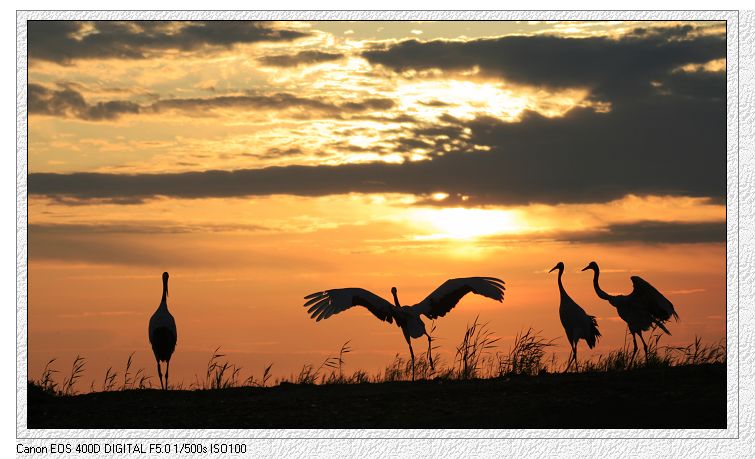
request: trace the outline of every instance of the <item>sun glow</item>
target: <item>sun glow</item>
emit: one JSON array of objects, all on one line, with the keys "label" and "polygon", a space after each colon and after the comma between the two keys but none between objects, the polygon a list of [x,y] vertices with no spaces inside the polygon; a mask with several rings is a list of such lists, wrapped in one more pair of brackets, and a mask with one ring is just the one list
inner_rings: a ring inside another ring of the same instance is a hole
[{"label": "sun glow", "polygon": [[590,107],[601,113],[609,112],[611,108],[610,103],[588,100],[589,90],[582,88],[567,88],[556,90],[548,90],[543,88],[519,86],[508,84],[473,81],[452,80],[405,81],[400,82],[395,91],[401,110],[424,119],[434,119],[446,114],[461,119],[473,119],[482,114],[495,117],[506,121],[517,121],[525,110],[535,111],[546,117],[555,117],[562,116],[575,106]]},{"label": "sun glow", "polygon": [[413,212],[412,217],[415,223],[429,230],[432,234],[417,236],[417,239],[470,239],[497,234],[516,233],[523,231],[524,226],[516,211],[457,208],[444,208],[442,209],[420,209]]},{"label": "sun glow", "polygon": [[[512,91],[502,88],[495,84],[466,81],[450,80],[446,81],[426,81],[401,84],[396,90],[402,109],[415,113],[425,118],[434,118],[440,114],[447,113],[455,117],[465,119],[473,119],[477,113],[487,113],[503,119],[515,119],[526,107],[526,99],[515,95]],[[449,95],[454,102],[448,102]]]}]

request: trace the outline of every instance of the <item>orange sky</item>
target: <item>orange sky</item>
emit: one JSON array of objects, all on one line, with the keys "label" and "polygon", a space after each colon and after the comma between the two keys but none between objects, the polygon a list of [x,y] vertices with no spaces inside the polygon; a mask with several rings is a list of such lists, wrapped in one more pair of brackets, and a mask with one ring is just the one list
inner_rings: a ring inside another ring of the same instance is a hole
[{"label": "orange sky", "polygon": [[[137,367],[155,375],[146,324],[160,300],[162,271],[170,271],[169,306],[180,330],[170,381],[190,384],[203,376],[207,359],[218,345],[245,377],[258,376],[271,361],[275,377],[289,376],[306,363],[318,365],[350,340],[346,370],[382,371],[396,353],[409,357],[399,329],[375,320],[366,309],[356,308],[315,324],[302,307],[304,295],[329,288],[363,287],[387,299],[394,285],[403,304],[416,304],[447,278],[479,275],[501,277],[507,288],[503,304],[471,295],[437,323],[438,352],[449,364],[466,325],[478,315],[500,339],[498,351],[507,351],[515,335],[530,326],[557,341],[553,349],[564,362],[569,350],[558,317],[556,273],[546,273],[559,261],[565,261],[564,285],[572,298],[597,319],[603,338],[591,352],[581,343],[580,358],[606,353],[624,343],[626,327],[611,306],[594,296],[590,274],[579,272],[592,259],[602,265],[601,285],[609,293],[629,293],[631,275],[641,275],[673,301],[680,318],[661,345],[688,345],[697,335],[710,344],[725,337],[725,181],[724,142],[722,93],[711,92],[725,79],[719,51],[724,26],[719,23],[337,23],[162,23],[50,23],[29,27],[29,373],[35,379],[53,356],[61,379],[78,353],[88,359],[80,390],[99,387],[108,366],[120,372],[132,351]],[[575,67],[611,58],[619,68],[623,52],[635,53],[625,75]],[[573,59],[537,56],[555,47]],[[528,59],[505,60],[525,50]],[[212,171],[238,171],[220,179]],[[419,353],[427,344],[419,339],[414,346]],[[226,26],[220,35],[206,31]]]}]

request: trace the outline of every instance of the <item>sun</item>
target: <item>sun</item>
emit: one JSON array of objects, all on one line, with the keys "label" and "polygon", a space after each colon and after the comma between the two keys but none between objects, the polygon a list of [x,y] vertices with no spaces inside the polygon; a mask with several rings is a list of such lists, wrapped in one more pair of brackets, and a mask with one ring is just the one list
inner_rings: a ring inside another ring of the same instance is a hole
[{"label": "sun", "polygon": [[418,209],[413,212],[412,219],[415,223],[428,230],[430,234],[419,235],[417,239],[471,239],[498,234],[517,233],[523,229],[523,225],[516,211],[508,210],[476,209],[459,208],[443,208],[439,209]]}]

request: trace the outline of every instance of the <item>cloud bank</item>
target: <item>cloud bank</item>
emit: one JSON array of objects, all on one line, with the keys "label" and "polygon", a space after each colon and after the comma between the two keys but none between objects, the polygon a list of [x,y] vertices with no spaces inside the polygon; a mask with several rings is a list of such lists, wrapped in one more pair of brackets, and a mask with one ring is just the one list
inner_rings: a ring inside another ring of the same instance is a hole
[{"label": "cloud bank", "polygon": [[308,36],[305,32],[276,27],[271,22],[237,21],[39,21],[28,21],[28,49],[30,60],[41,60],[67,64],[78,59],[143,59],[169,50],[184,51],[197,51],[210,47],[230,48],[235,44],[289,41]]},{"label": "cloud bank", "polygon": [[618,38],[601,37],[575,38],[546,35],[534,36],[511,36],[463,41],[459,40],[446,40],[420,41],[415,39],[405,40],[382,48],[363,51],[362,56],[372,63],[380,65],[397,72],[437,69],[444,71],[457,72],[477,70],[484,76],[500,78],[510,83],[559,89],[570,87],[589,88],[594,99],[614,101],[646,94],[652,89],[651,82],[668,78],[674,69],[684,64],[708,62],[726,57],[726,37],[695,34],[692,25],[659,29],[636,29],[628,35]]}]

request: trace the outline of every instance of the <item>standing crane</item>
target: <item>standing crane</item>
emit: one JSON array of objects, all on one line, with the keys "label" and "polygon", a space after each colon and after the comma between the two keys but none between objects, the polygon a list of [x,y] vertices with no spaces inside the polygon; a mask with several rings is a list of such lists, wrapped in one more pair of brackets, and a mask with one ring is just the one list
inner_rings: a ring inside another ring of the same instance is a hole
[{"label": "standing crane", "polygon": [[380,320],[390,323],[394,321],[401,330],[409,347],[412,363],[412,381],[415,376],[415,359],[410,338],[428,337],[428,358],[430,366],[434,369],[431,353],[431,339],[420,316],[421,314],[431,319],[445,316],[466,294],[470,292],[503,302],[504,281],[491,277],[471,277],[464,278],[450,279],[446,281],[421,302],[411,306],[400,306],[396,287],[392,287],[391,292],[393,296],[394,304],[367,290],[359,288],[344,288],[327,290],[306,295],[304,307],[309,307],[308,312],[317,322],[355,306],[364,306]]},{"label": "standing crane", "polygon": [[[177,329],[174,318],[168,310],[167,302],[169,273],[165,272],[162,275],[163,287],[161,303],[150,319],[148,331],[149,339],[157,364],[157,371],[159,376],[162,389],[167,390],[168,386],[169,365],[170,359],[175,349],[177,340]],[[166,367],[164,385],[160,362],[162,361],[166,362]]]},{"label": "standing crane", "polygon": [[577,348],[578,342],[581,338],[587,343],[590,349],[594,347],[597,340],[601,335],[598,329],[596,318],[587,314],[580,306],[569,297],[564,288],[562,282],[562,275],[565,267],[563,262],[559,262],[549,273],[558,270],[558,284],[560,295],[560,300],[559,313],[561,322],[572,350],[570,358],[565,371],[568,371],[573,360],[576,370],[578,370],[577,357]]},{"label": "standing crane", "polygon": [[611,295],[602,290],[599,285],[599,279],[600,269],[596,262],[592,261],[581,271],[594,270],[593,286],[598,297],[607,301],[616,308],[619,315],[627,324],[629,331],[632,335],[634,348],[630,362],[633,362],[638,349],[636,335],[640,336],[645,352],[646,364],[648,360],[648,347],[642,335],[642,331],[647,331],[651,326],[659,328],[669,335],[671,334],[664,324],[672,317],[678,321],[678,315],[674,309],[673,304],[649,283],[638,276],[630,276],[634,288],[629,295]]}]

